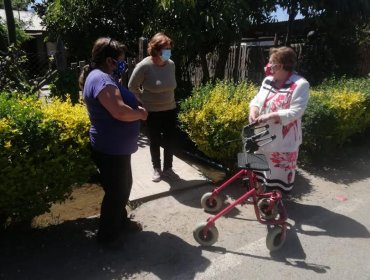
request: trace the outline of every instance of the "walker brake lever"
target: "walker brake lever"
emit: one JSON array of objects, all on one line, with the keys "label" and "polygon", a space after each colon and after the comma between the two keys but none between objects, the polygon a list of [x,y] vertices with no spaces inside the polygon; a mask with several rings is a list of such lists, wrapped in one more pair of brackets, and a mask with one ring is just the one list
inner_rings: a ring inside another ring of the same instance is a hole
[{"label": "walker brake lever", "polygon": [[[258,147],[261,147],[272,142],[276,137],[276,135],[271,135],[273,136],[262,139],[256,140],[256,145],[257,143]],[[260,145],[258,144],[261,142],[265,141],[268,140],[270,141],[265,142]]]},{"label": "walker brake lever", "polygon": [[252,130],[260,129],[264,128],[263,132],[269,128],[269,125],[267,124],[262,125],[258,126],[256,126],[256,123],[253,123],[248,125],[243,128],[243,132],[242,137],[245,138],[254,136],[254,133],[253,135]]}]

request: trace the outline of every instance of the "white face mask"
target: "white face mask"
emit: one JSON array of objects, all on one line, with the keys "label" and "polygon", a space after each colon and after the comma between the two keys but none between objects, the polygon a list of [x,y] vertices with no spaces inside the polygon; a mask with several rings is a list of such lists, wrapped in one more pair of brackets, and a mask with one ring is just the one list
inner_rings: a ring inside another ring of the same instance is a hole
[{"label": "white face mask", "polygon": [[166,61],[170,59],[171,55],[171,49],[162,49],[162,53],[160,57],[162,61]]}]

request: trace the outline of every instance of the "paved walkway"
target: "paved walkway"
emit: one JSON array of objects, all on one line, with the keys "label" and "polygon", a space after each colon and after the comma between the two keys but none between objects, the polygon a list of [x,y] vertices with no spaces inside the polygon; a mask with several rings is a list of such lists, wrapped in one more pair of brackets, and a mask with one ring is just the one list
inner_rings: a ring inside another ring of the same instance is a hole
[{"label": "paved walkway", "polygon": [[[148,140],[145,136],[141,135],[139,141],[139,150],[132,155],[133,188],[129,200],[132,202],[139,201],[147,201],[158,197],[163,196],[175,191],[197,187],[209,183],[208,181],[195,166],[193,166],[174,156],[173,169],[178,176],[179,174],[179,180],[172,180],[164,179],[159,182],[152,182],[151,178],[152,178],[153,171],[150,154]],[[161,147],[161,157],[163,160],[163,150]]]},{"label": "paved walkway", "polygon": [[[303,166],[298,171],[293,191],[285,202],[289,217],[289,228],[285,244],[279,251],[270,253],[265,246],[268,227],[257,222],[253,207],[247,204],[239,205],[215,222],[219,235],[218,241],[212,246],[199,246],[191,234],[198,223],[207,221],[211,214],[204,212],[200,205],[200,197],[213,189],[208,185],[170,194],[139,205],[133,212],[135,219],[144,225],[143,232],[126,236],[112,251],[96,245],[95,234],[100,219],[81,217],[29,232],[9,232],[0,236],[0,279],[106,280],[113,279],[157,280],[162,279],[201,280],[277,279],[292,280],[321,280],[344,279],[369,280],[370,270],[369,262],[370,256],[370,204],[369,187],[370,145],[367,141],[366,146],[354,145],[350,150],[342,148],[334,158],[321,158],[316,164]],[[152,183],[149,149],[142,138],[141,148],[134,156],[132,162],[135,177],[134,194],[142,188],[143,197],[149,199],[149,189],[158,195],[162,187],[170,192],[182,184]],[[193,181],[200,180],[195,169],[176,158],[174,165],[180,176],[194,187]],[[246,189],[236,184],[224,190],[227,202],[235,201]],[[56,223],[59,216],[54,216]],[[95,198],[92,202],[97,205]]]}]

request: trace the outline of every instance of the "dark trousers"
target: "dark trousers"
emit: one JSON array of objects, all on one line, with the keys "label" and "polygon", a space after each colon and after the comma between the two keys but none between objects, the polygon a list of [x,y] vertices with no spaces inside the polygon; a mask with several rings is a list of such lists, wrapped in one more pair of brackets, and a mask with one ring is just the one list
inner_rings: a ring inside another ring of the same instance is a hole
[{"label": "dark trousers", "polygon": [[131,155],[109,155],[93,151],[92,154],[95,162],[99,170],[101,184],[105,193],[102,202],[98,236],[103,239],[108,239],[113,238],[118,235],[123,223],[128,220],[127,212],[125,207],[129,198],[132,186]]},{"label": "dark trousers", "polygon": [[161,142],[163,145],[164,152],[163,165],[163,170],[165,170],[172,167],[173,157],[174,139],[176,128],[176,110],[174,109],[172,110],[156,112],[149,112],[147,122],[148,135],[150,142],[150,150],[152,162],[154,168],[161,168],[160,149]]}]

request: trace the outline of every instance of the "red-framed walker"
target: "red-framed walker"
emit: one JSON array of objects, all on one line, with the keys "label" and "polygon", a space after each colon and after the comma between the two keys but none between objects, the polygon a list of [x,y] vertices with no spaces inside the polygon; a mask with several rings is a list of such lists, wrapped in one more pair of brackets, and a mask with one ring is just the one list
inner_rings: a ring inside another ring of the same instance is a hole
[{"label": "red-framed walker", "polygon": [[[265,156],[261,154],[255,154],[258,148],[271,142],[276,136],[269,136],[268,125],[257,126],[253,124],[243,128],[242,135],[243,146],[244,152],[238,154],[238,166],[240,170],[218,187],[211,192],[206,193],[202,196],[201,201],[202,208],[207,212],[216,213],[215,215],[209,217],[206,222],[202,222],[197,225],[193,232],[193,236],[198,243],[205,246],[211,246],[217,241],[219,233],[215,225],[216,220],[223,216],[233,209],[237,204],[250,204],[254,206],[254,211],[257,219],[261,224],[265,224],[269,226],[266,238],[266,246],[271,251],[275,251],[281,248],[286,240],[287,222],[287,213],[282,200],[282,195],[280,191],[276,190],[265,192],[264,185],[257,180],[255,171],[268,171],[269,167]],[[247,182],[247,191],[242,195],[222,210],[224,200],[220,196],[222,190],[238,179],[242,179],[242,182]]]}]

